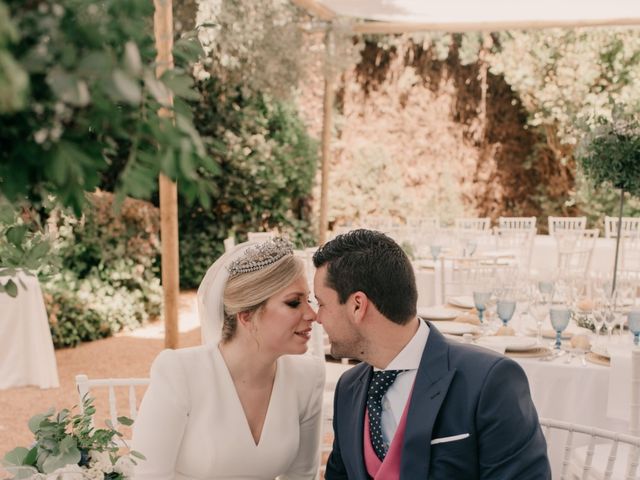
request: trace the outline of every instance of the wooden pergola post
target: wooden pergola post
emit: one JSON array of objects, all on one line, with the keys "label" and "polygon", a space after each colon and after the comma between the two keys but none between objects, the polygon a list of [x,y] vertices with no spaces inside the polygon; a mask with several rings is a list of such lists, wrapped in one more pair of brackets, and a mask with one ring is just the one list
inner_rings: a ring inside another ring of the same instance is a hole
[{"label": "wooden pergola post", "polygon": [[321,190],[319,224],[319,245],[324,244],[327,239],[328,215],[328,197],[330,153],[331,141],[333,125],[332,119],[334,99],[334,83],[335,71],[332,58],[334,54],[334,35],[331,26],[327,30],[325,36],[325,57],[324,80],[323,117],[322,140],[321,175]]},{"label": "wooden pergola post", "polygon": [[[178,347],[178,308],[179,286],[179,262],[177,206],[177,184],[161,173],[159,180],[162,249],[161,255],[162,282],[164,297],[165,347],[173,349]],[[173,23],[172,0],[154,0],[155,11],[154,16],[154,31],[157,54],[156,61],[156,74],[158,78],[167,70],[173,68]],[[160,117],[172,118],[172,112],[170,108],[162,107],[159,112]],[[173,104],[172,94],[168,92],[168,97],[164,103],[169,106]]]}]

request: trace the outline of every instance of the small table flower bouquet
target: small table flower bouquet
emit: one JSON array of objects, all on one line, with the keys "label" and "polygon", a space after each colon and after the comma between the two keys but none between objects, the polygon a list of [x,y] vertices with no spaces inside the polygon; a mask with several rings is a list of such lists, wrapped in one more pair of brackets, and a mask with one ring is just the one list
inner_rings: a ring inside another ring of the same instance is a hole
[{"label": "small table flower bouquet", "polygon": [[[83,400],[83,412],[73,416],[67,408],[56,414],[53,408],[42,414],[37,414],[29,420],[29,428],[34,433],[35,441],[31,448],[18,447],[7,453],[2,461],[3,466],[9,473],[14,475],[13,479],[48,480],[127,480],[132,478],[135,461],[132,457],[144,459],[142,454],[131,450],[128,454],[121,454],[116,438],[122,436],[108,420],[106,429],[95,429],[91,418],[95,412],[92,398],[88,397]],[[124,425],[130,425],[134,422],[126,417],[118,417],[118,422]]]}]

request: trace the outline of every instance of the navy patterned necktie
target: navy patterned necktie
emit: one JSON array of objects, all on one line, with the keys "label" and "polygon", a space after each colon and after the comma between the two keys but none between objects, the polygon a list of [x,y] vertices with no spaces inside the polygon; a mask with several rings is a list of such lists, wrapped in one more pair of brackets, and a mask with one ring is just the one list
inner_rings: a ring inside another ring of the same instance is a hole
[{"label": "navy patterned necktie", "polygon": [[395,380],[398,374],[407,370],[382,370],[378,371],[374,371],[368,391],[367,398],[367,407],[368,411],[370,440],[376,454],[380,460],[384,460],[388,447],[385,443],[383,438],[381,424],[382,398]]}]

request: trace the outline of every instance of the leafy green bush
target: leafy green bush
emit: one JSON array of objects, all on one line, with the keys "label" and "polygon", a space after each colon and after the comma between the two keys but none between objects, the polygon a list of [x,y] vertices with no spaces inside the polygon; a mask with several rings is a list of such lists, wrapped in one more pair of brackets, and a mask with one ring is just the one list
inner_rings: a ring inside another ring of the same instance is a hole
[{"label": "leafy green bush", "polygon": [[62,272],[44,284],[45,297],[55,347],[74,346],[81,342],[102,338],[124,329],[133,329],[161,315],[162,295],[158,271],[159,241],[159,211],[149,203],[126,198],[119,211],[114,211],[114,196],[103,191],[89,196],[91,207],[81,219],[68,215],[59,214],[57,222],[59,239],[57,253],[62,259]]},{"label": "leafy green bush", "polygon": [[[0,32],[0,65],[13,58],[27,74],[30,88],[22,109],[15,106],[0,115],[0,193],[12,202],[27,196],[31,199],[42,198],[42,190],[54,194],[62,205],[71,206],[78,214],[84,202],[84,192],[93,190],[99,183],[101,175],[114,163],[119,166],[116,184],[120,195],[148,197],[155,191],[159,171],[178,181],[190,199],[197,198],[206,203],[211,188],[198,174],[199,169],[215,169],[215,164],[204,156],[204,148],[183,100],[197,97],[191,76],[179,68],[169,71],[159,80],[154,77],[155,50],[152,25],[154,5],[147,0],[110,0],[99,2],[76,0],[42,0],[35,2],[5,0],[17,34],[5,33],[15,40],[6,44]],[[186,67],[203,49],[193,35],[176,43],[174,54],[178,63]],[[169,107],[167,99],[171,91],[176,96],[173,120],[159,116],[160,106]],[[4,93],[7,82],[0,73],[0,98]]]},{"label": "leafy green bush", "polygon": [[315,241],[311,232],[309,200],[317,162],[317,145],[309,136],[295,109],[290,104],[259,94],[247,94],[245,90],[234,90],[224,86],[215,78],[201,82],[202,101],[196,105],[195,121],[202,135],[216,139],[208,147],[209,153],[220,167],[220,174],[210,175],[211,182],[215,185],[214,204],[209,210],[199,206],[190,207],[182,200],[180,207],[180,271],[182,288],[191,288],[198,285],[207,268],[223,250],[222,240],[233,233],[240,242],[246,239],[246,232],[277,228],[300,246],[311,246]]}]

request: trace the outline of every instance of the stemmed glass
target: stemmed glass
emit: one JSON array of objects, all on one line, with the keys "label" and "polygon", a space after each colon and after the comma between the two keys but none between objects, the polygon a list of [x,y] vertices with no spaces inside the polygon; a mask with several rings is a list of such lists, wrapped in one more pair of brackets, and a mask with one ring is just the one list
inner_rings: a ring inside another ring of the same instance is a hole
[{"label": "stemmed glass", "polygon": [[591,313],[591,315],[595,329],[596,337],[596,342],[600,342],[600,333],[604,325],[606,313],[606,306],[605,301],[601,298],[596,298],[594,303],[594,307]]},{"label": "stemmed glass", "polygon": [[538,289],[545,302],[550,302],[555,290],[555,285],[553,281],[547,280],[540,280],[537,285]]},{"label": "stemmed glass", "polygon": [[571,315],[571,311],[567,304],[563,304],[559,305],[555,305],[550,308],[549,313],[551,323],[556,333],[556,339],[554,347],[557,351],[561,349],[561,337],[562,333],[568,326]]},{"label": "stemmed glass", "polygon": [[636,346],[640,345],[640,309],[634,308],[628,312],[627,317],[628,323],[628,327],[634,336],[633,341]]},{"label": "stemmed glass", "polygon": [[543,323],[548,314],[549,314],[550,306],[549,302],[545,300],[544,296],[540,295],[532,298],[532,300],[529,304],[529,312],[536,321],[537,333],[536,337],[538,346],[542,344],[542,338],[541,331]]},{"label": "stemmed glass", "polygon": [[430,252],[434,261],[438,261],[437,260],[440,255],[442,248],[442,246],[438,244],[433,244],[431,245],[430,246]]},{"label": "stemmed glass", "polygon": [[463,256],[465,257],[469,257],[473,256],[473,255],[476,250],[477,246],[477,242],[474,240],[468,240],[465,245],[463,249]]},{"label": "stemmed glass", "polygon": [[480,322],[483,323],[483,314],[491,298],[492,292],[489,290],[479,290],[477,291],[473,291],[473,297],[476,310],[477,309]]},{"label": "stemmed glass", "polygon": [[503,326],[507,326],[508,323],[511,319],[515,311],[516,307],[515,292],[511,289],[503,289],[498,298],[497,305],[497,313],[498,317],[502,320]]}]

